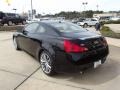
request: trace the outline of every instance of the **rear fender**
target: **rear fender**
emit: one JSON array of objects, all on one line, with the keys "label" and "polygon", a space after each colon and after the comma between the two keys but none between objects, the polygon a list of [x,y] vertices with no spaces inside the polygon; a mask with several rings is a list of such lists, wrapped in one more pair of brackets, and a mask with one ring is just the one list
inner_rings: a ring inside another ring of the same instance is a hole
[{"label": "rear fender", "polygon": [[50,53],[53,59],[55,59],[55,52],[51,45],[47,44],[49,43],[43,43],[45,44],[41,44],[43,45],[37,49],[37,53],[36,54],[37,60],[39,60],[40,54],[43,52],[41,51],[46,51]]}]

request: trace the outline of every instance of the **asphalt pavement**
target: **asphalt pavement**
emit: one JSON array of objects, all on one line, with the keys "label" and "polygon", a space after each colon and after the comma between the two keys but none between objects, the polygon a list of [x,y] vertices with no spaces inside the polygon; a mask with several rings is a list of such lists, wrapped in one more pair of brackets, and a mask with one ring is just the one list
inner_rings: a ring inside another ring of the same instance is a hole
[{"label": "asphalt pavement", "polygon": [[86,70],[83,74],[79,73],[60,73],[53,77],[46,76],[41,70],[40,67],[39,62],[36,60],[34,58],[23,51],[16,51],[14,48],[12,40],[12,34],[14,33],[8,32],[1,32],[0,35],[0,90],[43,90],[86,90],[120,90],[120,47],[109,45],[110,51],[110,53],[107,59],[106,63],[95,69],[90,69]]}]

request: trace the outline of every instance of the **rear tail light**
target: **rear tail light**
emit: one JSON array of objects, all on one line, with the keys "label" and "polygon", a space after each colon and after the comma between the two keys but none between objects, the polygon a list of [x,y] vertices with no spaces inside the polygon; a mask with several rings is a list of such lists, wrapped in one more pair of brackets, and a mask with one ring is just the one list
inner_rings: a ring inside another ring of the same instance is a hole
[{"label": "rear tail light", "polygon": [[65,40],[64,43],[64,47],[65,51],[69,53],[72,52],[78,53],[79,52],[84,52],[88,50],[87,48],[82,45],[80,45],[76,44],[71,41],[67,40]]}]

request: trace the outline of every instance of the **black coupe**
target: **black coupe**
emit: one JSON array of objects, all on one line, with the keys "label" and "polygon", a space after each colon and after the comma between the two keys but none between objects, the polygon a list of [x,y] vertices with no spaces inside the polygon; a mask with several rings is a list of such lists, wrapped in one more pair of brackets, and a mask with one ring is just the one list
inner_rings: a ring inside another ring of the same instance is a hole
[{"label": "black coupe", "polygon": [[17,51],[18,50],[23,50],[27,52],[31,55],[38,59],[41,65],[41,68],[44,73],[48,75],[52,75],[56,73],[55,72],[59,71],[70,70],[74,70],[83,68],[90,67],[94,66],[95,68],[100,65],[104,63],[109,52],[108,45],[104,37],[93,32],[91,32],[75,24],[69,22],[61,21],[45,21],[43,22],[36,22],[26,25],[22,31],[17,31],[19,32],[14,33],[13,38],[14,45]]}]

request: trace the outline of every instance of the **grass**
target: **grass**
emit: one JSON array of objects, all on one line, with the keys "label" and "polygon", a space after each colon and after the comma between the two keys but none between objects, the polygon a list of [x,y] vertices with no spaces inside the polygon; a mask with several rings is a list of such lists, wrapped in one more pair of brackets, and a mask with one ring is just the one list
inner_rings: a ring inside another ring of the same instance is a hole
[{"label": "grass", "polygon": [[120,33],[115,33],[114,31],[110,30],[110,28],[106,26],[103,26],[100,32],[101,32],[102,35],[106,37],[110,37],[120,39]]},{"label": "grass", "polygon": [[0,26],[0,31],[13,31],[18,30],[22,30],[23,26]]},{"label": "grass", "polygon": [[101,21],[101,23],[102,25],[107,24],[120,24],[120,20],[114,21],[111,20],[107,21]]}]

